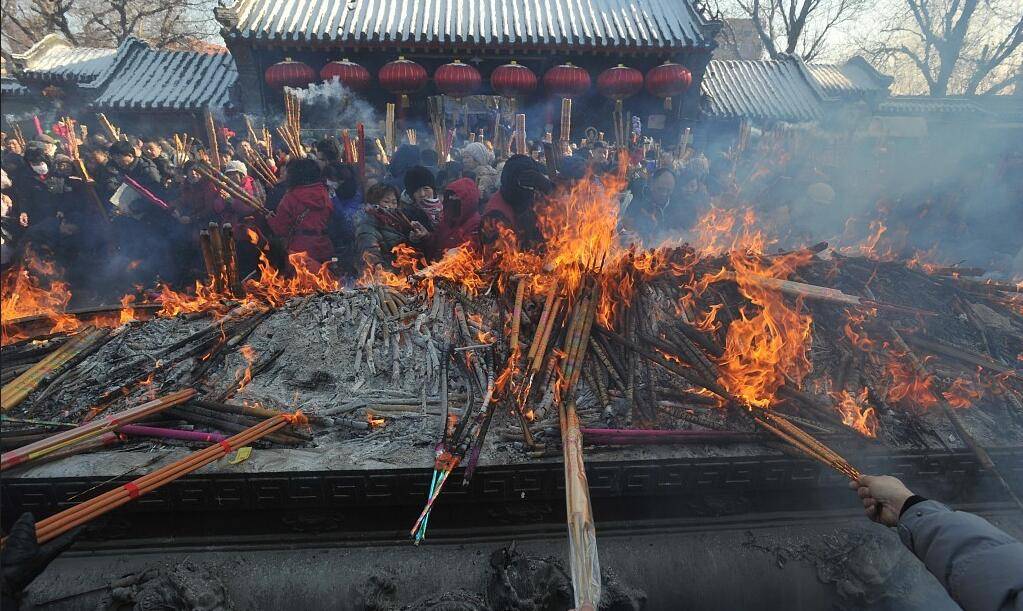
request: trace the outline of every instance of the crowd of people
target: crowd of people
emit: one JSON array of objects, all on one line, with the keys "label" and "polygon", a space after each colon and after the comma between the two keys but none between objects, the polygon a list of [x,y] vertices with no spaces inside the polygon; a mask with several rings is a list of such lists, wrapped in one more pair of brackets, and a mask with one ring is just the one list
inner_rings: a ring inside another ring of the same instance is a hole
[{"label": "crowd of people", "polygon": [[[558,159],[556,172],[543,156],[544,146],[530,145],[531,154],[498,158],[487,141],[471,141],[453,150],[449,160],[440,160],[433,147],[404,144],[396,149],[385,166],[369,147],[363,167],[345,161],[339,141],[331,136],[306,144],[306,156],[293,156],[231,135],[218,143],[216,161],[195,149],[185,151],[163,138],[144,139],[125,133],[117,141],[91,134],[71,157],[64,141],[44,134],[29,142],[3,134],[3,266],[19,263],[27,253],[58,263],[80,302],[99,301],[159,283],[182,287],[204,277],[198,233],[211,222],[233,225],[241,275],[255,271],[262,251],[284,270],[291,254],[301,257],[313,269],[326,264],[340,278],[357,278],[368,265],[391,266],[395,247],[404,243],[429,261],[464,242],[481,246],[494,239],[504,225],[527,247],[540,246],[535,206],[560,183],[588,180],[599,182],[610,173],[624,172],[630,180],[620,199],[620,227],[626,240],[651,245],[683,236],[710,207],[754,205],[766,225],[782,230],[792,243],[812,243],[848,232],[852,217],[849,197],[854,192],[870,203],[868,215],[876,214],[891,192],[865,192],[862,175],[850,185],[834,160],[807,150],[795,155],[791,142],[764,136],[751,143],[672,150],[641,141],[623,155],[599,139],[575,144]],[[897,203],[906,223],[921,224],[922,201]],[[961,223],[951,211],[929,215],[927,222]],[[234,184],[229,190],[210,175],[213,164],[220,179]],[[1011,260],[1015,252],[1009,244],[1006,257]]]}]

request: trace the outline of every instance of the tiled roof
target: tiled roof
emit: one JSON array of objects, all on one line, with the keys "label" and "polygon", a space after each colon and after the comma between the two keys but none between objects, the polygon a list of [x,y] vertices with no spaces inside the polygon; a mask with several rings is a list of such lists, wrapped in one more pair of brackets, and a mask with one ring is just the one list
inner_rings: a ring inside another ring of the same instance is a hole
[{"label": "tiled roof", "polygon": [[116,49],[108,48],[80,47],[72,45],[56,34],[49,34],[23,53],[13,55],[14,59],[22,68],[21,79],[45,81],[65,81],[79,83],[89,82],[106,69],[113,59]]},{"label": "tiled roof", "polygon": [[825,97],[822,90],[810,76],[803,62],[796,57],[775,60],[711,60],[702,81],[701,90],[706,99],[705,112],[708,117],[722,119],[741,118],[795,122],[814,121],[823,116],[822,101]]},{"label": "tiled roof", "polygon": [[128,39],[118,48],[116,58],[107,70],[88,86],[101,91],[92,104],[95,108],[130,109],[191,110],[228,105],[230,88],[238,76],[232,55],[225,53],[205,53],[189,51],[170,51],[154,49],[144,42],[136,39]]},{"label": "tiled roof", "polygon": [[554,47],[578,47],[595,49],[611,46],[620,51],[709,45],[702,33],[704,21],[688,0],[276,0],[238,0],[233,6],[217,9],[218,19],[226,26],[224,36],[273,41],[322,41],[339,42],[354,46],[381,46],[388,43],[431,44],[449,47],[476,45],[512,45],[542,49]]},{"label": "tiled roof", "polygon": [[814,63],[806,64],[807,69],[828,96],[857,97],[874,94],[886,94],[893,79],[880,73],[875,69],[864,59],[857,56],[842,64],[818,64]]}]

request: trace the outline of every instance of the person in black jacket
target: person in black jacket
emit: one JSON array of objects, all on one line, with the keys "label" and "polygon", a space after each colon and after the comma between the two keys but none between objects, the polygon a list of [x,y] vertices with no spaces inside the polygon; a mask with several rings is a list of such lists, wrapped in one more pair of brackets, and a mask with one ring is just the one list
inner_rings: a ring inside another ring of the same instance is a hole
[{"label": "person in black jacket", "polygon": [[166,203],[167,194],[162,185],[159,171],[153,162],[137,155],[133,145],[126,141],[118,141],[110,147],[109,152],[112,163],[108,165],[120,182],[124,182],[124,177],[129,177],[164,205],[144,194],[135,199],[128,210],[123,210],[114,220],[114,240],[119,254],[111,259],[108,271],[113,283],[111,290],[130,291],[134,285],[151,285],[157,278],[175,283],[177,268],[174,264],[172,255],[182,236],[168,228],[175,229],[179,226]]},{"label": "person in black jacket", "polygon": [[177,170],[170,158],[165,155],[162,148],[158,142],[151,140],[143,144],[143,149],[142,157],[150,161],[156,166],[161,178],[161,185],[166,189],[177,177]]}]

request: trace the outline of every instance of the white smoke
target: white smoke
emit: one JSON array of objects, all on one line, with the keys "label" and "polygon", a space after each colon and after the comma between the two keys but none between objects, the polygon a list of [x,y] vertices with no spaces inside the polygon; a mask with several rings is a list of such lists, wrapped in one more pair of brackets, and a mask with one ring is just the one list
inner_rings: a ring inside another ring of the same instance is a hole
[{"label": "white smoke", "polygon": [[302,129],[325,129],[335,133],[343,129],[350,129],[354,133],[357,124],[361,122],[365,128],[367,138],[379,137],[381,120],[371,105],[341,83],[336,76],[331,80],[311,84],[303,89],[288,89],[298,97],[302,105]]}]

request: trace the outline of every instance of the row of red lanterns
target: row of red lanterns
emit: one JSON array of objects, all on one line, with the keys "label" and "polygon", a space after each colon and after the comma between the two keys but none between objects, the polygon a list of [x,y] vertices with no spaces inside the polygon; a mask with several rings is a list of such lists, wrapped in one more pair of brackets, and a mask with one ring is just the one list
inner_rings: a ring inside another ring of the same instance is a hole
[{"label": "row of red lanterns", "polygon": [[[679,63],[667,62],[648,71],[645,77],[639,70],[621,65],[604,70],[597,78],[597,89],[604,96],[614,100],[620,100],[636,94],[645,86],[649,93],[670,103],[670,99],[685,92],[692,83],[691,72]],[[426,69],[417,63],[401,57],[381,67],[378,77],[381,86],[392,94],[405,95],[416,93],[426,85],[428,78]],[[482,78],[476,67],[457,61],[438,67],[433,80],[440,92],[458,98],[474,93],[482,85]],[[583,68],[567,63],[550,69],[543,76],[544,89],[556,97],[577,98],[591,88],[590,74]],[[491,74],[490,85],[501,96],[516,97],[528,95],[536,89],[538,79],[531,69],[513,61],[495,69]],[[270,88],[304,87],[316,80],[317,73],[306,64],[288,58],[266,69],[265,79]],[[357,92],[365,91],[371,84],[371,76],[366,67],[345,59],[326,64],[319,73],[320,80],[336,78],[347,87]]]}]

